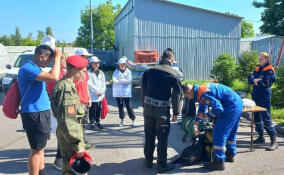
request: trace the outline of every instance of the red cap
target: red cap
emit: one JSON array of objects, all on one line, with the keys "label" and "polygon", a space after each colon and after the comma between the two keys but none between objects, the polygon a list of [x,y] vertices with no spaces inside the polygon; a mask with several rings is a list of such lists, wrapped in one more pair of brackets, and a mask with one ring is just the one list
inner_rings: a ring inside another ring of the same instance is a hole
[{"label": "red cap", "polygon": [[74,66],[74,67],[83,68],[87,67],[88,63],[88,60],[80,56],[76,55],[68,57],[66,62]]}]

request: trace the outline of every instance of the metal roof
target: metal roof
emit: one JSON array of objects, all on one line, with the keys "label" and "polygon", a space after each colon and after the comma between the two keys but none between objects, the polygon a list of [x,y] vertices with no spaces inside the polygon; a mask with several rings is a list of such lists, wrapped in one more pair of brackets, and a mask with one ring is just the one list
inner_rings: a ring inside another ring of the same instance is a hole
[{"label": "metal roof", "polygon": [[270,38],[275,37],[275,35],[267,35],[263,36],[258,36],[247,38],[243,38],[240,40],[246,42],[247,41],[248,42],[253,41],[257,41]]},{"label": "metal roof", "polygon": [[[224,13],[219,12],[211,10],[201,8],[188,5],[184,4],[171,1],[167,0],[157,0],[159,1],[167,3],[174,5],[183,7],[190,8],[206,12],[211,13],[217,14],[230,17],[235,18],[243,19],[244,18],[236,15]],[[127,2],[120,12],[115,18],[116,19],[121,13],[125,8],[130,1],[131,1],[133,0],[128,0]]]}]

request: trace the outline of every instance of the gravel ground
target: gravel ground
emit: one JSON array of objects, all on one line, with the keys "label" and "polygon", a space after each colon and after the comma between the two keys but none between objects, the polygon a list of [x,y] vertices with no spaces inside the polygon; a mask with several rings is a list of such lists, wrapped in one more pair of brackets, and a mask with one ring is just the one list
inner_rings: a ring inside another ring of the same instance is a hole
[{"label": "gravel ground", "polygon": [[[140,100],[139,89],[134,89],[132,102],[137,117],[138,127],[134,128],[131,127],[131,121],[128,117],[126,120],[127,125],[123,127],[118,127],[119,120],[118,113],[115,102],[111,96],[111,89],[108,87],[107,98],[109,103],[110,113],[102,123],[105,127],[104,131],[98,132],[88,130],[87,133],[88,140],[96,145],[95,149],[88,151],[92,156],[94,160],[94,165],[89,174],[106,175],[149,175],[156,174],[156,160],[153,169],[148,169],[143,166],[143,144],[144,140],[143,119],[141,104]],[[206,173],[212,175],[222,174],[227,175],[271,175],[284,175],[284,137],[278,136],[279,149],[273,152],[266,152],[263,145],[255,146],[256,152],[239,153],[236,159],[235,163],[226,163],[226,170],[223,172],[208,172],[202,168],[202,164],[186,167],[176,166],[176,169],[168,173],[180,175],[189,174],[197,175]],[[27,174],[27,159],[29,152],[29,148],[26,136],[23,130],[20,118],[16,120],[11,120],[4,117],[1,109],[0,116],[1,129],[0,136],[1,140],[0,145],[0,174]],[[170,161],[175,160],[180,152],[191,143],[182,143],[181,139],[183,132],[177,124],[172,124],[169,140],[168,156]],[[46,168],[49,174],[53,175],[62,174],[52,166],[56,152],[56,147],[57,143],[56,138],[53,134],[45,150],[46,162]],[[250,134],[249,136],[250,127],[244,126],[249,124],[243,119],[238,132],[238,152],[244,151],[249,149]],[[0,102],[2,102],[3,94],[0,94]]]}]

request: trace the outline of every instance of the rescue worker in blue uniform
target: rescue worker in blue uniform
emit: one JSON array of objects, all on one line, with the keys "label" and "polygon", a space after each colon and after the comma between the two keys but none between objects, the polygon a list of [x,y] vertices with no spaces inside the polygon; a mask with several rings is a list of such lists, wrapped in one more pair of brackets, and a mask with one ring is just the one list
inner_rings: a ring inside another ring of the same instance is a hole
[{"label": "rescue worker in blue uniform", "polygon": [[[215,154],[216,157],[214,162],[205,165],[205,168],[211,170],[224,170],[225,168],[224,161],[230,162],[234,162],[234,157],[236,154],[236,139],[237,131],[243,107],[243,102],[239,95],[234,91],[230,88],[224,85],[217,83],[208,83],[200,86],[196,85],[193,86],[186,83],[183,88],[185,97],[190,99],[194,99],[199,102],[199,106],[198,113],[195,119],[194,130],[195,135],[199,135],[198,126],[199,122],[208,117],[209,118],[217,117],[217,120],[213,130],[213,142]],[[207,110],[209,106],[212,110]]]},{"label": "rescue worker in blue uniform", "polygon": [[258,65],[252,75],[248,77],[248,81],[249,83],[254,85],[253,87],[252,98],[255,102],[257,106],[260,106],[267,109],[267,111],[263,112],[259,112],[255,113],[255,117],[254,120],[256,128],[257,133],[258,132],[259,136],[255,141],[254,139],[254,143],[258,144],[265,143],[264,134],[264,128],[268,134],[269,135],[271,140],[271,145],[265,149],[268,151],[272,151],[278,148],[278,145],[276,141],[276,131],[270,115],[271,100],[271,96],[272,92],[270,87],[272,86],[275,80],[275,71],[271,64],[269,62],[269,56],[266,52],[262,52],[259,56],[259,67]]}]

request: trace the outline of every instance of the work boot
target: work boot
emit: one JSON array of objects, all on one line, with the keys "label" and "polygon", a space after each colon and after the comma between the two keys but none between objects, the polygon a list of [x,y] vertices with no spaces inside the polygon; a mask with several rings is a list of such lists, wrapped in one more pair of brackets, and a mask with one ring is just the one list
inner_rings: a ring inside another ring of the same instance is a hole
[{"label": "work boot", "polygon": [[145,163],[144,161],[146,167],[150,169],[150,167],[151,169],[153,165],[153,161],[151,160],[150,160],[145,159]]},{"label": "work boot", "polygon": [[221,160],[216,159],[214,162],[210,163],[204,165],[204,168],[212,171],[224,171],[225,169],[225,167],[224,162],[219,161]]},{"label": "work boot", "polygon": [[171,163],[167,164],[169,163],[164,163],[166,164],[158,164],[158,173],[163,173],[174,169],[175,167],[175,165]]},{"label": "work boot", "polygon": [[270,136],[271,141],[271,145],[265,149],[267,150],[265,151],[273,151],[278,148],[278,143],[276,141],[276,136],[272,136],[271,138]]},{"label": "work boot", "polygon": [[262,134],[260,133],[258,137],[258,138],[253,141],[254,144],[261,144],[265,143],[265,139],[263,133]]},{"label": "work boot", "polygon": [[232,162],[230,163],[234,162],[234,157],[235,155],[233,153],[225,151],[227,152],[225,152],[226,158],[226,162]]}]

